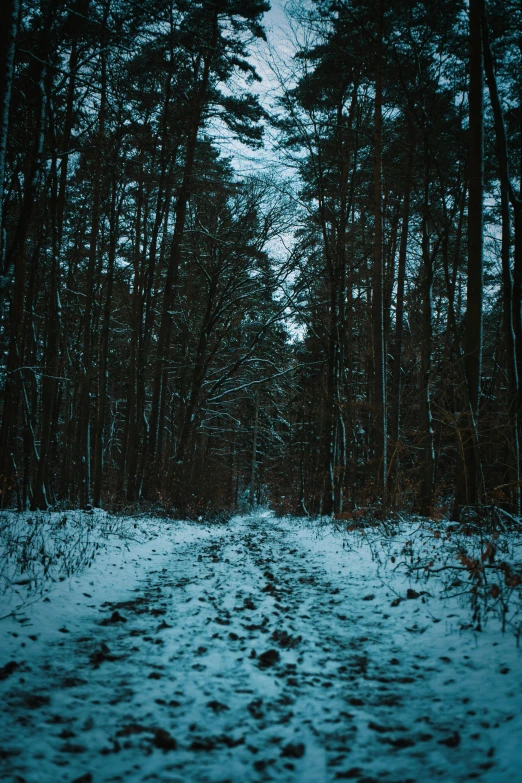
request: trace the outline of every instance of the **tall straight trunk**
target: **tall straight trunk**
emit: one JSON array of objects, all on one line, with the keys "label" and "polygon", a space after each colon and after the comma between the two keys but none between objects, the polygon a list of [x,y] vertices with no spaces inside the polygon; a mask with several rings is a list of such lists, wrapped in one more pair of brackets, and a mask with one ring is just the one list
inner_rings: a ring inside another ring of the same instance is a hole
[{"label": "tall straight trunk", "polygon": [[451,345],[453,341],[453,329],[450,316],[450,309],[454,308],[459,265],[461,258],[461,248],[464,231],[464,221],[466,204],[467,184],[458,198],[458,218],[451,269],[451,273],[449,267],[448,244],[448,232],[445,232],[443,244],[443,261],[445,280],[449,307],[446,325],[446,358],[449,358],[451,351]]},{"label": "tall straight trunk", "polygon": [[27,254],[26,241],[29,233],[41,172],[44,143],[47,94],[45,83],[47,69],[44,63],[40,67],[35,79],[36,103],[34,114],[35,118],[35,134],[33,147],[28,156],[28,163],[24,183],[24,191],[20,213],[12,244],[7,259],[7,267],[12,266],[14,270],[14,282],[9,315],[9,344],[5,376],[4,399],[1,431],[0,436],[0,475],[10,475],[13,461],[11,453],[19,412],[21,373],[20,365],[23,359],[24,305],[26,290],[26,278]]},{"label": "tall straight trunk", "polygon": [[[520,513],[520,463],[518,425],[520,411],[519,386],[522,367],[522,339],[520,319],[522,271],[522,202],[515,195],[510,181],[508,147],[504,118],[496,80],[494,62],[489,39],[489,31],[484,0],[481,2],[484,65],[494,119],[501,197],[502,238],[501,243],[503,317],[504,340],[506,351],[508,387],[508,414],[510,433],[510,484],[513,488],[512,493],[513,503],[516,513]],[[510,193],[515,215],[515,272],[517,279],[517,296],[515,301],[510,259],[511,241],[511,232],[509,207]],[[518,305],[518,318],[514,315]]]},{"label": "tall straight trunk", "polygon": [[[457,285],[457,271],[460,258],[460,235],[462,228],[465,203],[465,189],[461,197],[460,203],[457,207],[459,214],[456,242],[453,251],[453,259],[452,270],[450,274],[448,252],[448,238],[449,222],[442,238],[442,258],[444,275],[448,304],[448,331],[452,335],[454,348],[458,359],[456,366],[458,380],[463,390],[464,416],[470,428],[469,436],[471,440],[471,446],[475,451],[477,462],[479,466],[479,478],[482,489],[484,484],[480,460],[479,441],[477,426],[469,397],[465,368],[464,356],[461,341],[461,335],[456,313],[461,311],[460,282],[457,297],[457,301],[455,305],[455,289]],[[458,493],[465,484],[457,481],[456,507],[454,511],[459,519],[459,497]]]},{"label": "tall straight trunk", "polygon": [[83,241],[85,233],[84,225],[79,225],[76,234],[76,240],[64,280],[64,287],[63,291],[64,303],[62,327],[62,362],[61,371],[72,380],[64,385],[62,444],[60,451],[60,471],[59,494],[62,499],[70,500],[73,488],[73,477],[74,460],[76,456],[76,441],[73,433],[76,429],[77,402],[79,387],[79,373],[74,365],[73,358],[67,348],[70,343],[70,335],[74,327],[72,311],[68,308],[67,292],[74,290],[79,258],[81,252],[79,246]]},{"label": "tall straight trunk", "polygon": [[79,423],[78,430],[79,494],[80,506],[87,509],[91,504],[91,391],[93,372],[93,348],[94,344],[93,325],[93,316],[95,300],[95,274],[98,251],[101,210],[101,185],[103,161],[103,144],[105,132],[107,77],[105,48],[102,48],[100,55],[101,72],[100,103],[98,114],[98,127],[96,135],[95,163],[93,173],[93,187],[91,223],[87,264],[85,308],[83,325],[82,376],[78,411]]},{"label": "tall straight trunk", "polygon": [[146,218],[144,218],[144,205],[143,160],[141,160],[137,190],[134,249],[133,257],[134,265],[131,317],[132,329],[130,345],[129,374],[129,388],[127,408],[126,463],[126,474],[127,502],[134,502],[137,498],[137,476],[140,427],[141,423],[138,416],[139,378],[140,374],[139,359],[139,348],[143,335],[143,257],[140,246]]},{"label": "tall straight trunk", "polygon": [[[346,338],[348,325],[347,256],[347,226],[354,202],[357,144],[354,140],[354,123],[358,106],[359,73],[355,72],[350,103],[346,117],[344,111],[345,97],[349,85],[345,84],[340,92],[337,110],[337,140],[339,203],[335,248],[336,312],[336,348],[334,370],[334,399],[331,442],[337,446],[333,451],[333,511],[342,512],[346,477],[347,451],[345,418],[343,412],[346,406],[346,370],[348,347]],[[332,437],[336,430],[338,434],[336,438]]]},{"label": "tall straight trunk", "polygon": [[[52,240],[51,299],[48,316],[46,359],[46,374],[42,382],[42,417],[41,454],[35,490],[32,503],[35,508],[45,506],[45,482],[47,478],[48,463],[52,458],[50,454],[51,443],[56,437],[56,431],[61,399],[61,385],[57,379],[64,375],[66,356],[66,340],[62,332],[61,317],[62,308],[59,290],[60,272],[60,261],[67,190],[69,149],[72,133],[74,117],[74,103],[78,57],[78,37],[80,33],[80,27],[72,11],[69,18],[72,22],[73,35],[68,65],[69,73],[63,130],[59,147],[53,117],[50,113],[50,125],[52,129],[51,200]],[[58,175],[56,156],[60,147],[63,151]],[[87,16],[89,0],[85,0],[86,9],[82,9]],[[63,473],[61,491],[67,473]],[[65,444],[64,453],[68,450],[70,444]]]},{"label": "tall straight trunk", "polygon": [[396,471],[398,466],[399,456],[400,425],[402,383],[402,353],[404,322],[404,295],[410,212],[410,199],[412,186],[414,151],[414,139],[410,122],[407,170],[403,198],[401,228],[397,274],[396,306],[395,311],[395,330],[393,352],[393,365],[391,387],[390,435],[394,450],[390,466],[394,466]]},{"label": "tall straight trunk", "polygon": [[430,393],[433,317],[432,310],[433,260],[430,250],[429,241],[429,222],[430,174],[428,144],[425,140],[425,156],[424,193],[422,215],[422,268],[421,272],[422,286],[422,322],[420,414],[422,431],[422,471],[420,505],[420,514],[427,516],[432,514],[434,502],[434,447]]},{"label": "tall straight trunk", "polygon": [[[8,135],[9,112],[13,73],[14,57],[19,15],[19,0],[4,0],[0,5],[0,275],[3,271],[4,243],[3,221],[2,219],[5,171],[5,159]],[[5,284],[0,277],[0,304],[3,299]]]},{"label": "tall straight trunk", "polygon": [[[515,194],[514,189],[510,187],[509,193],[514,213],[514,263],[513,286],[513,322],[516,344],[516,350],[517,372],[519,388],[518,403],[518,423],[522,425],[522,293],[522,162],[522,94],[519,98],[518,119],[519,141],[519,192]],[[520,36],[518,42],[519,53],[522,57],[522,36]],[[485,19],[486,29],[487,24]]]},{"label": "tall straight trunk", "polygon": [[[521,184],[521,189],[518,195],[517,201],[513,203],[514,221],[514,253],[513,276],[513,302],[512,307],[513,327],[515,339],[515,349],[518,383],[518,421],[522,424],[522,390],[520,387],[522,380],[522,180],[520,180]],[[522,148],[521,151],[521,171],[519,176],[522,175]],[[520,126],[522,133],[522,120]]]},{"label": "tall straight trunk", "polygon": [[59,184],[57,201],[58,235],[58,243],[61,245],[63,233],[63,225],[66,201],[69,154],[69,149],[72,133],[74,117],[74,103],[76,83],[76,72],[78,64],[78,49],[77,40],[75,36],[72,43],[68,66],[69,70],[69,79],[65,112],[65,117],[62,141],[63,154],[61,158]]},{"label": "tall straight trunk", "polygon": [[347,458],[347,449],[346,426],[342,408],[340,405],[337,417],[337,450],[336,463],[337,467],[335,479],[335,494],[336,508],[338,513],[342,513],[344,509],[345,489]]},{"label": "tall straight trunk", "polygon": [[102,326],[99,374],[98,399],[95,422],[94,437],[93,499],[93,504],[96,508],[101,506],[101,500],[103,481],[103,468],[104,462],[103,457],[106,409],[107,405],[109,343],[115,262],[117,246],[119,211],[117,205],[117,187],[115,174],[112,188],[111,201],[110,229],[106,286],[106,295],[103,314],[103,322]]},{"label": "tall straight trunk", "polygon": [[[509,193],[514,213],[514,263],[513,286],[513,326],[515,338],[515,350],[518,387],[517,416],[517,432],[519,439],[519,460],[517,474],[517,482],[519,513],[522,502],[520,495],[520,484],[522,472],[520,441],[520,427],[522,423],[522,94],[519,98],[518,120],[519,136],[519,189],[517,195],[511,187]],[[520,54],[522,55],[522,36],[519,36],[518,45]]]},{"label": "tall straight trunk", "polygon": [[171,314],[177,283],[188,202],[192,188],[192,179],[197,139],[201,124],[203,112],[206,100],[212,62],[218,40],[219,29],[218,18],[219,10],[216,6],[213,17],[211,37],[203,63],[203,70],[200,83],[194,96],[186,148],[182,183],[177,198],[175,210],[175,224],[167,270],[155,362],[153,370],[153,384],[148,447],[150,469],[148,478],[149,490],[153,490],[156,483],[155,469],[158,456],[158,446],[162,441],[166,404],[166,379],[167,358],[171,327]]},{"label": "tall straight trunk", "polygon": [[[322,438],[323,464],[323,475],[322,510],[325,515],[330,515],[341,508],[346,469],[345,460],[344,422],[340,413],[344,402],[344,376],[347,320],[346,309],[347,288],[346,273],[346,229],[353,199],[353,172],[350,187],[350,152],[351,134],[345,134],[345,127],[351,130],[357,106],[358,77],[356,76],[347,118],[343,113],[346,85],[340,90],[337,111],[337,160],[339,199],[338,216],[329,233],[329,217],[324,207],[325,201],[323,181],[321,187],[323,194],[321,207],[323,240],[329,276],[329,324],[324,403],[324,417]],[[335,434],[339,426],[342,430],[338,439]],[[341,445],[336,449],[336,441]]]},{"label": "tall straight trunk", "polygon": [[50,208],[51,218],[51,271],[49,283],[49,304],[47,316],[46,332],[45,365],[42,383],[40,453],[31,509],[47,509],[48,501],[46,487],[51,440],[53,429],[53,418],[57,386],[59,351],[61,327],[61,305],[59,291],[60,281],[59,258],[58,197],[58,182],[54,107],[51,102],[52,79],[48,79],[49,128],[52,147]]},{"label": "tall straight trunk", "polygon": [[[68,22],[71,28],[72,37],[68,65],[69,76],[68,80],[64,121],[60,145],[62,152],[60,163],[56,209],[58,259],[61,255],[64,223],[67,198],[69,152],[74,124],[75,97],[77,72],[79,60],[78,39],[81,33],[81,17],[88,17],[90,0],[79,0],[77,7],[81,12],[81,16],[76,16],[76,9],[71,9]],[[58,383],[56,389],[54,422],[56,427],[61,402],[64,406],[64,419],[62,447],[60,451],[61,460],[59,490],[60,497],[68,497],[70,492],[71,440],[70,436],[73,414],[71,407],[71,384],[66,382],[65,386]],[[67,318],[61,328],[61,348],[57,373],[59,377],[68,375],[68,355]],[[65,292],[71,290],[71,276],[69,271]],[[52,436],[56,444],[54,432]],[[67,312],[66,305],[63,313]]]},{"label": "tall straight trunk", "polygon": [[21,399],[22,419],[23,423],[22,432],[24,448],[24,459],[23,504],[25,509],[29,506],[32,495],[32,478],[35,470],[40,464],[39,448],[36,435],[38,404],[38,387],[34,373],[26,373],[26,368],[36,366],[38,348],[35,327],[35,305],[37,297],[37,283],[39,262],[42,249],[40,232],[37,232],[37,239],[29,262],[24,307],[24,313],[22,325],[22,336],[20,342],[20,350],[17,354],[19,368],[17,372],[18,390]]},{"label": "tall straight trunk", "polygon": [[335,414],[337,385],[338,339],[338,283],[333,272],[330,282],[330,309],[328,347],[325,382],[323,436],[324,474],[324,486],[322,508],[322,513],[328,516],[333,515],[335,508],[335,478],[334,474],[335,458],[334,438],[335,434]]},{"label": "tall straight trunk", "polygon": [[[481,0],[469,0],[469,151],[468,218],[468,246],[467,301],[464,346],[464,365],[470,405],[476,423],[479,409],[482,352],[483,266],[483,193],[484,167],[483,144],[483,62],[481,24]],[[465,503],[476,504],[481,499],[480,464],[471,433],[471,424],[465,415],[465,426],[463,434],[465,445]]]},{"label": "tall straight trunk", "polygon": [[518,420],[519,412],[519,380],[517,363],[515,334],[513,326],[513,283],[510,260],[511,233],[510,228],[509,196],[505,184],[501,182],[501,207],[502,229],[501,251],[502,267],[502,290],[504,341],[506,350],[508,387],[508,411],[510,451],[509,478],[510,492],[515,513],[520,515],[520,462]]},{"label": "tall straight trunk", "polygon": [[[401,220],[401,216],[402,210],[399,202],[392,211],[390,209],[389,230],[388,235],[383,237],[383,243],[387,250],[383,257],[384,261],[384,276],[383,311],[383,326],[385,338],[385,349],[388,354],[389,337],[391,330],[391,307],[395,277],[397,251],[397,247],[400,243],[399,234],[399,227]],[[390,435],[390,417],[388,412],[388,436]],[[388,452],[388,472],[389,474],[390,457]],[[384,226],[386,223],[386,210],[384,210]],[[389,412],[389,389],[388,391],[388,410]]]},{"label": "tall straight trunk", "polygon": [[252,443],[251,471],[250,482],[249,499],[250,507],[253,508],[255,503],[255,488],[257,469],[257,454],[258,432],[259,421],[260,401],[260,394],[259,389],[256,394],[254,427]]},{"label": "tall straight trunk", "polygon": [[384,0],[379,0],[377,23],[377,33],[375,57],[376,78],[375,83],[374,128],[374,246],[373,267],[372,322],[374,360],[374,428],[375,472],[377,491],[386,502],[387,460],[387,435],[385,357],[383,300],[384,294],[384,281],[382,216],[382,113],[383,91],[383,42]]},{"label": "tall straight trunk", "polygon": [[238,426],[236,421],[233,426],[231,446],[229,453],[230,462],[229,465],[229,478],[228,501],[229,505],[234,507],[236,505],[235,500],[236,471],[237,453],[237,432]]}]

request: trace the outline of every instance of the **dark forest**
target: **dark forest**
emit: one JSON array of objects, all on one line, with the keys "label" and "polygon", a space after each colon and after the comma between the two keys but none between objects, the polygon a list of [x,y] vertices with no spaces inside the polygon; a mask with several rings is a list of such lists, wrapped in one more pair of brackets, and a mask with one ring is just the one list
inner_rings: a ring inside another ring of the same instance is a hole
[{"label": "dark forest", "polygon": [[522,765],[522,538],[522,0],[0,0],[0,704],[0,782],[7,783],[435,783],[517,783]]},{"label": "dark forest", "polygon": [[[270,102],[262,98],[257,71],[268,3],[263,0],[92,0],[20,2],[2,2],[0,154],[1,211],[1,404],[0,467],[3,507],[42,509],[63,506],[118,508],[144,502],[195,515],[264,502],[283,513],[339,515],[363,507],[409,509],[428,515],[439,509],[497,503],[515,514],[519,510],[522,337],[521,59],[522,13],[518,3],[472,1],[468,10],[460,0],[320,1],[289,10],[301,33],[287,62],[269,46],[262,50],[278,88]],[[262,156],[268,147],[279,165],[245,171],[234,164],[234,145]]]}]

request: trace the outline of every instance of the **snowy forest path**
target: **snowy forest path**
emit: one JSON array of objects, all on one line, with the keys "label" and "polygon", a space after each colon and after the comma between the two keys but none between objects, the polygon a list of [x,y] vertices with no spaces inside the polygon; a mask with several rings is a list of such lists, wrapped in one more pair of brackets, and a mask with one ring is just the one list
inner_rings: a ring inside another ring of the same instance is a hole
[{"label": "snowy forest path", "polygon": [[[321,532],[261,514],[237,518],[202,537],[179,543],[161,569],[150,569],[141,583],[98,606],[102,617],[85,616],[83,635],[67,633],[60,644],[43,651],[40,662],[1,683],[5,717],[10,717],[0,732],[2,779],[20,783],[143,781],[182,783],[270,781],[321,783],[343,779],[371,782],[497,780],[483,711],[469,710],[476,691],[473,660],[460,649],[458,664],[428,643],[422,633],[437,619],[419,600],[401,618],[389,608],[394,597],[355,552],[345,553],[340,539],[321,540]],[[460,741],[476,730],[482,738],[474,744]],[[505,711],[495,719],[504,723],[512,718]],[[441,684],[447,687],[448,701],[441,699]]]}]

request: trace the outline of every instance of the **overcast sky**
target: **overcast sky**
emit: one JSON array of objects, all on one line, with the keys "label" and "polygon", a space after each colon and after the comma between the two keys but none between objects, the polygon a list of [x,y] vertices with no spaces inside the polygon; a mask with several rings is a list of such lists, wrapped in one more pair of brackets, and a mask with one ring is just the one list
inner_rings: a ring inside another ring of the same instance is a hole
[{"label": "overcast sky", "polygon": [[[273,109],[277,96],[280,91],[278,79],[274,75],[271,65],[271,51],[275,53],[276,59],[291,60],[293,50],[290,27],[284,11],[285,0],[271,0],[271,9],[264,17],[264,24],[267,36],[267,43],[260,41],[255,43],[251,48],[250,60],[263,81],[249,86],[250,90],[257,93],[264,108],[269,112]],[[245,174],[272,170],[276,161],[277,154],[273,144],[271,131],[267,128],[265,135],[265,144],[263,149],[254,151],[234,140],[227,134],[228,138],[221,139],[221,147],[224,153],[232,156],[235,167],[240,174]]]}]

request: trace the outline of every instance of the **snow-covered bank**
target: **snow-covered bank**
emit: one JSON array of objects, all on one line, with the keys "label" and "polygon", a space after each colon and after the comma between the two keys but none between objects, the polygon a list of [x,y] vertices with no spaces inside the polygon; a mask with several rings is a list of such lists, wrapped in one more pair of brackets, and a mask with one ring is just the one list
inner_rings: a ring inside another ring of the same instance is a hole
[{"label": "snow-covered bank", "polygon": [[405,782],[412,781],[516,780],[521,765],[522,707],[522,656],[512,633],[501,634],[495,615],[479,634],[472,628],[466,595],[440,600],[438,592],[445,585],[432,579],[420,584],[397,567],[409,532],[406,528],[390,539],[336,531],[331,525],[260,515],[234,518],[228,525],[206,528],[188,523],[158,523],[155,539],[135,538],[119,549],[102,550],[86,572],[56,585],[46,601],[32,604],[0,623],[0,687],[6,719],[0,733],[0,779],[31,783],[86,781],[269,781],[312,783],[340,780]]},{"label": "snow-covered bank", "polygon": [[150,539],[158,534],[158,525],[152,521],[113,516],[98,509],[87,513],[76,511],[42,513],[38,512],[17,513],[8,511],[0,511],[0,593],[4,606],[6,601],[11,602],[14,610],[53,589],[57,582],[62,582],[91,566],[104,550],[119,550]]},{"label": "snow-covered bank", "polygon": [[[78,618],[96,608],[100,602],[110,600],[115,593],[123,593],[136,587],[148,573],[154,572],[165,560],[170,561],[174,545],[181,543],[204,540],[209,534],[208,528],[190,523],[152,517],[113,517],[102,511],[91,513],[73,511],[68,513],[10,514],[9,524],[15,528],[11,535],[19,540],[26,527],[34,540],[30,550],[44,546],[48,557],[47,569],[38,556],[21,571],[19,565],[21,551],[30,547],[18,547],[16,557],[2,559],[2,591],[0,595],[0,616],[1,652],[5,655],[17,649],[18,630],[29,625],[41,641],[55,638],[55,620],[60,620],[65,629],[81,628]],[[72,551],[79,541],[83,553],[80,557]],[[67,520],[68,530],[63,523],[64,516]]]}]

